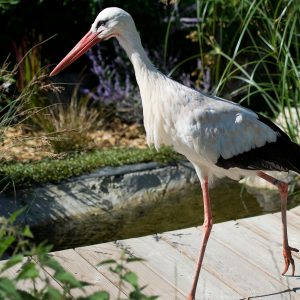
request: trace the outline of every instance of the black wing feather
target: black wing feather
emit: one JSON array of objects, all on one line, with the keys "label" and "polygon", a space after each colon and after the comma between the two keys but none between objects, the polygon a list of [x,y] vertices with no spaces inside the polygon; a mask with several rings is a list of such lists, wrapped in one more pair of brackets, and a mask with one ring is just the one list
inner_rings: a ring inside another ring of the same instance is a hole
[{"label": "black wing feather", "polygon": [[263,116],[259,115],[259,120],[264,123],[277,133],[278,137],[276,141],[277,142],[267,143],[264,146],[255,148],[227,159],[220,156],[216,164],[218,166],[227,169],[236,167],[248,170],[262,170],[285,171],[292,170],[300,174],[300,146],[290,140],[289,136],[284,132],[275,124]]}]

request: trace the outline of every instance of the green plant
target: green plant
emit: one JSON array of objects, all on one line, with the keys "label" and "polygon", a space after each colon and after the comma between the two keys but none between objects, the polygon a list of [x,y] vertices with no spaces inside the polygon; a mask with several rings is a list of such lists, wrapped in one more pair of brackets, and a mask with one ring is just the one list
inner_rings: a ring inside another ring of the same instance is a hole
[{"label": "green plant", "polygon": [[[25,84],[18,94],[16,86],[17,82],[17,75],[19,71],[19,65],[17,64],[12,67],[7,58],[7,60],[0,67],[0,143],[4,142],[4,137],[6,130],[27,120],[39,115],[39,110],[36,108],[30,108],[28,104],[32,98],[42,93],[53,92],[57,94],[61,89],[50,82],[47,82],[46,75],[42,74],[33,77],[29,82]],[[9,145],[4,143],[2,149],[7,149],[9,147],[14,147],[26,140],[26,136],[22,136],[14,139],[11,139]],[[5,157],[5,150],[0,155],[0,161],[3,161],[3,153]]]},{"label": "green plant", "polygon": [[28,117],[29,123],[39,127],[39,117],[40,110],[44,108],[47,104],[47,99],[49,96],[49,91],[56,94],[62,89],[48,80],[48,67],[42,67],[41,46],[47,42],[55,36],[53,36],[43,41],[40,33],[37,38],[34,30],[30,39],[23,37],[19,45],[13,43],[17,64],[15,65],[16,73],[15,71],[16,83],[15,85],[19,95],[30,86],[33,92],[28,96],[24,102],[24,108],[33,112]]},{"label": "green plant", "polygon": [[[53,258],[48,253],[51,249],[51,247],[43,243],[36,246],[32,241],[33,236],[28,226],[22,227],[14,224],[16,220],[25,210],[25,208],[14,213],[8,218],[0,218],[0,258],[5,253],[10,253],[10,258],[0,264],[0,298],[10,300],[92,300],[110,300],[109,292],[105,291],[98,291],[90,295],[76,297],[72,296],[73,289],[80,289],[86,294],[84,288],[92,284],[77,280],[74,275],[66,271],[60,263]],[[114,260],[104,261],[99,265],[110,265],[109,270],[118,276],[120,289],[126,281],[133,288],[127,300],[150,300],[158,298],[154,296],[146,296],[143,292],[144,288],[139,286],[137,275],[128,269],[127,264],[133,261],[140,261],[141,259],[133,257],[129,257],[123,252],[119,261]],[[49,280],[52,277],[58,285],[53,285],[53,281]],[[18,268],[18,272],[12,271]],[[8,276],[8,273],[15,275]]]},{"label": "green plant", "polygon": [[10,8],[16,5],[20,3],[19,2],[22,0],[0,0],[0,6],[1,10],[0,12],[3,13],[6,11],[12,9]]},{"label": "green plant", "polygon": [[[27,37],[22,39],[19,46],[15,43],[13,43],[16,58],[17,62],[18,72],[18,76],[16,84],[18,91],[21,92],[29,83],[36,74],[40,72],[42,68],[41,63],[41,57],[39,47],[42,39],[40,35],[37,39],[38,42],[36,46],[30,48],[30,43]],[[33,40],[36,40],[34,32],[33,35]]]},{"label": "green plant", "polygon": [[27,83],[19,93],[16,92],[17,77],[19,65],[17,64],[12,67],[7,58],[0,68],[0,136],[1,136],[6,126],[10,126],[14,123],[15,124],[22,122],[27,119],[31,117],[35,112],[35,110],[28,107],[28,102],[34,97],[40,93],[53,92],[57,93],[60,89],[60,88],[46,81],[46,76],[42,74],[35,76]]},{"label": "green plant", "polygon": [[[44,244],[34,245],[31,240],[33,236],[28,226],[22,227],[14,224],[16,220],[25,210],[25,208],[14,213],[8,218],[1,217],[0,222],[0,256],[2,257],[4,253],[10,253],[10,258],[1,264],[0,273],[0,299],[22,300],[31,299],[29,300],[57,299],[64,300],[73,299],[70,293],[73,288],[82,288],[88,284],[79,281],[71,274],[65,271],[61,265],[47,254],[52,248]],[[47,274],[51,269],[53,273],[53,277],[62,285],[63,289],[59,290],[51,284]],[[7,274],[12,267],[20,267],[19,273],[17,271],[12,279]],[[26,291],[19,288],[26,281],[31,283]],[[100,292],[107,297],[97,298],[99,299],[109,299],[107,292]],[[84,299],[93,299],[92,296],[81,298]],[[42,282],[37,289],[37,281]]]},{"label": "green plant", "polygon": [[[198,52],[183,59],[177,64],[173,68],[168,74],[171,75],[188,63],[191,64],[192,61],[196,60],[200,60],[201,64],[201,69],[198,65],[194,68],[193,75],[197,83],[204,80],[208,69],[210,73],[209,78],[211,86],[215,87],[218,83],[222,74],[222,70],[226,64],[226,60],[218,53],[212,51],[212,50],[216,44],[223,49],[225,53],[231,53],[234,48],[236,39],[238,35],[241,24],[240,15],[246,12],[249,6],[245,1],[227,0],[211,0],[205,1],[195,0],[194,5],[188,4],[190,7],[189,11],[193,12],[192,24],[194,25],[186,36],[193,44],[198,44]],[[181,11],[186,11],[185,2],[180,2],[179,9]],[[183,23],[181,27],[185,27]]]},{"label": "green plant", "polygon": [[15,78],[14,76],[16,72],[16,69],[10,70],[9,67],[9,63],[7,59],[2,65],[0,68],[0,130],[2,131],[4,127],[5,126],[9,125],[17,111],[18,111],[18,106],[20,103],[19,98],[12,100],[9,94],[9,91],[11,87],[15,84]]},{"label": "green plant", "polygon": [[[228,54],[218,45],[214,44],[214,53],[217,55],[222,55],[228,62],[220,81],[216,89],[216,93],[220,93],[221,91],[228,82],[234,80],[239,82],[239,87],[232,90],[231,95],[240,95],[240,102],[246,101],[250,105],[254,98],[260,97],[266,103],[271,114],[275,117],[280,111],[284,118],[284,126],[293,140],[299,140],[299,127],[300,113],[299,109],[300,83],[300,74],[299,70],[300,62],[300,6],[295,1],[289,0],[281,0],[276,2],[276,6],[273,2],[266,0],[247,1],[243,1],[248,4],[249,8],[248,12],[244,15],[239,13],[239,16],[242,21],[242,26],[237,39],[233,53]],[[246,39],[248,43],[247,47],[242,47],[245,42]],[[252,30],[255,25],[256,31]]]},{"label": "green plant", "polygon": [[300,80],[299,70],[300,60],[299,40],[300,32],[300,7],[298,1],[286,0],[275,1],[267,0],[244,1],[228,0],[211,0],[205,1],[195,0],[196,8],[196,28],[191,31],[188,37],[192,42],[199,44],[199,52],[179,62],[169,73],[170,76],[185,64],[196,59],[201,61],[201,68],[197,67],[193,74],[197,76],[197,81],[201,81],[205,76],[205,70],[209,68],[211,85],[214,89],[214,93],[241,102],[274,118],[280,113],[280,124],[295,141],[300,141],[299,136],[300,132],[299,128],[300,114],[299,110]]},{"label": "green plant", "polygon": [[22,163],[18,162],[14,162],[7,164],[0,165],[0,177],[5,184],[12,182],[14,187],[29,186],[34,184],[52,182],[57,182],[75,176],[90,172],[98,168],[109,166],[118,166],[137,163],[155,161],[163,163],[169,163],[183,158],[180,155],[174,152],[170,148],[164,147],[158,152],[153,148],[142,149],[134,148],[127,148],[100,150],[93,151],[85,153],[75,153],[59,159],[46,159],[36,162]]},{"label": "green plant", "polygon": [[57,103],[59,104],[45,106],[46,102],[45,98],[50,92],[57,95],[62,88],[54,84],[47,79],[46,69],[40,66],[39,54],[34,50],[38,49],[38,44],[22,56],[20,51],[19,62],[11,69],[9,62],[5,61],[0,69],[0,136],[6,126],[22,122],[29,120],[28,124],[36,128],[42,129],[47,136],[41,138],[47,138],[57,153],[91,148],[92,140],[88,137],[88,132],[99,127],[102,121],[101,112],[89,107],[89,96],[83,96],[78,100],[78,93],[79,85],[75,87],[69,104]]},{"label": "green plant", "polygon": [[92,130],[99,129],[103,122],[103,114],[101,110],[89,107],[89,95],[78,97],[79,84],[74,89],[69,103],[58,103],[47,107],[41,110],[39,114],[35,116],[38,121],[40,127],[47,135],[49,141],[56,153],[75,151],[78,150],[87,150],[93,147],[93,141],[88,134]]},{"label": "green plant", "polygon": [[154,300],[158,298],[158,296],[146,296],[143,292],[146,286],[141,287],[138,282],[138,278],[137,274],[131,271],[127,266],[130,262],[143,261],[143,259],[131,256],[126,254],[126,250],[123,250],[119,260],[111,259],[105,260],[98,264],[98,266],[108,265],[110,271],[118,276],[118,282],[119,294],[118,299],[120,299],[120,293],[121,289],[125,283],[128,283],[132,289],[129,295],[128,299],[133,300]]}]

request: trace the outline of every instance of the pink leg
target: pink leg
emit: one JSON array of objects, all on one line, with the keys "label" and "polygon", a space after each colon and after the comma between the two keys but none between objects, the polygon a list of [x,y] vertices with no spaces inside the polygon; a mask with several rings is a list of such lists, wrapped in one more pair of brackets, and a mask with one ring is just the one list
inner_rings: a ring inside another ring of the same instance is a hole
[{"label": "pink leg", "polygon": [[297,252],[299,252],[299,250],[295,248],[290,247],[288,242],[287,223],[286,211],[287,209],[288,187],[287,183],[282,182],[263,172],[258,172],[257,175],[262,178],[274,185],[278,188],[280,194],[281,202],[281,214],[282,218],[283,240],[283,254],[285,262],[285,266],[284,270],[281,275],[283,275],[287,272],[290,265],[292,266],[292,276],[294,276],[295,271],[295,267],[294,260],[292,257],[292,251]]},{"label": "pink leg", "polygon": [[204,221],[203,226],[204,234],[201,246],[195,274],[194,277],[192,288],[189,294],[188,299],[189,300],[194,300],[199,276],[202,264],[205,251],[208,240],[213,224],[212,217],[211,208],[208,189],[208,179],[206,176],[205,181],[201,183],[202,193],[203,193],[204,213]]}]

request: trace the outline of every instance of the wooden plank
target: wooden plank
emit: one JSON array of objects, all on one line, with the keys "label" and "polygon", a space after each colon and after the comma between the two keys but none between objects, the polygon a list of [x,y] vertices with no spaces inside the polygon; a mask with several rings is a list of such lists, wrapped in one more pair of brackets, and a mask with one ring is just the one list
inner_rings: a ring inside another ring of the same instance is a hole
[{"label": "wooden plank", "polygon": [[[299,233],[300,230],[300,215],[297,214],[292,211],[288,211],[287,213],[287,217],[288,229],[292,226],[293,228],[294,226]],[[275,214],[274,213],[273,217],[277,218],[280,225],[281,227],[281,214],[277,214],[279,213]],[[293,230],[292,228],[291,230]],[[300,245],[299,246],[300,248]]]},{"label": "wooden plank", "polygon": [[102,290],[109,291],[112,299],[116,299],[119,297],[125,297],[126,295],[118,290],[116,286],[98,271],[95,267],[91,265],[76,252],[70,248],[69,250],[65,250],[51,253],[56,260],[69,272],[73,274],[78,280],[84,281],[93,284],[85,288],[84,287],[84,291],[77,289],[72,290],[72,296],[78,296],[87,295],[92,293],[96,291],[100,291]]},{"label": "wooden plank", "polygon": [[[255,297],[261,299],[300,299],[299,277],[280,276],[283,267],[281,217],[279,213],[232,221],[215,225],[209,241],[197,292],[197,299],[238,299],[250,297]],[[120,256],[121,248],[125,248],[135,256],[146,259],[146,261],[131,263],[128,267],[138,275],[140,285],[148,285],[144,292],[149,295],[159,295],[161,300],[184,299],[189,291],[192,282],[202,234],[200,228],[191,228],[170,232],[155,236],[150,236],[103,244],[50,253],[53,257],[59,261],[67,271],[73,274],[80,280],[93,284],[85,288],[84,292],[78,289],[73,291],[72,296],[87,295],[96,291],[105,290],[110,292],[111,299],[126,298],[131,290],[127,285],[119,292],[117,278],[104,266],[97,268],[97,263],[110,258],[116,259]],[[288,212],[288,228],[290,245],[300,249],[300,206]],[[61,289],[60,285],[51,276],[51,272],[47,269],[43,274],[43,279],[37,282],[37,287],[42,288],[46,277],[55,288]],[[21,264],[6,271],[5,275],[12,277],[16,276]],[[27,290],[33,287],[30,281],[23,281],[19,284],[19,288]],[[300,274],[300,253],[294,255],[296,266],[296,274]]]},{"label": "wooden plank", "polygon": [[274,248],[272,243],[261,236],[256,234],[247,228],[239,225],[238,221],[231,221],[215,226],[211,238],[220,242],[243,258],[256,266],[269,277],[269,276],[278,281],[282,286],[282,290],[287,290],[286,296],[291,294],[294,294],[293,289],[297,290],[298,285],[298,281],[296,277],[289,277],[281,275],[282,264],[281,259],[275,259],[282,257],[282,250],[276,244]]},{"label": "wooden plank", "polygon": [[[173,285],[184,294],[187,295],[191,287],[192,282],[195,270],[195,261],[184,255],[180,251],[161,239],[157,239],[153,236],[149,236],[145,237],[120,241],[120,244],[136,256],[144,258],[146,260],[145,264],[151,269]],[[235,290],[229,287],[204,268],[202,271],[202,276],[197,289],[197,299],[240,299],[242,295]],[[173,298],[164,298],[168,300]],[[194,231],[194,228],[189,230]]]},{"label": "wooden plank", "polygon": [[[282,295],[277,293],[287,289],[286,287],[276,280],[269,276],[259,268],[248,261],[245,260],[239,255],[215,240],[211,239],[208,244],[204,263],[204,267],[211,272],[214,272],[214,275],[233,289],[236,290],[245,297],[255,297],[263,295],[272,295],[272,299],[282,299]],[[200,230],[181,230],[181,231],[163,234],[162,238],[191,258],[196,261],[198,255],[200,239]],[[199,281],[203,280],[203,276],[201,276]],[[217,225],[222,227],[222,224]]]},{"label": "wooden plank", "polygon": [[[135,272],[138,276],[140,286],[146,286],[144,293],[148,295],[159,295],[161,299],[187,299],[184,295],[173,286],[157,274],[147,267],[143,262],[139,261],[140,262],[132,262],[126,265],[131,271]],[[108,259],[112,259],[119,260],[122,250],[123,249],[118,248],[115,243],[107,243],[85,247],[77,248],[74,250],[78,253],[92,265],[96,265],[100,262]],[[118,284],[118,277],[110,271],[106,265],[97,268],[100,272],[117,286]],[[123,292],[128,296],[131,290],[133,289],[125,284]]]},{"label": "wooden plank", "polygon": [[290,210],[292,212],[300,216],[300,205]]},{"label": "wooden plank", "polygon": [[[281,253],[282,245],[282,227],[279,213],[271,214],[250,218],[238,220],[240,225],[246,227],[257,234],[261,235],[261,236],[270,241],[270,242],[274,248],[274,251],[280,250]],[[300,244],[300,239],[299,230],[290,224],[289,219],[289,211],[288,214],[288,228],[289,242],[292,247],[299,248]],[[296,259],[300,259],[300,253],[294,253],[293,257]],[[282,252],[278,257],[279,257],[283,264]],[[297,265],[300,262],[296,261]]]}]

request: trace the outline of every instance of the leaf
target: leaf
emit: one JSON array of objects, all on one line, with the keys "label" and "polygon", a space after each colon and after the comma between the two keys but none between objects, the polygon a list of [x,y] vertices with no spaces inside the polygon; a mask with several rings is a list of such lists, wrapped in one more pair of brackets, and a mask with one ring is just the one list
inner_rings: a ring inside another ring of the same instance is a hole
[{"label": "leaf", "polygon": [[123,265],[119,264],[115,267],[114,271],[115,273],[119,274],[123,271],[121,270],[125,270],[125,267]]},{"label": "leaf", "polygon": [[1,273],[2,272],[6,270],[19,263],[21,263],[24,257],[24,256],[20,254],[18,255],[13,256],[8,260],[7,260],[1,269]]},{"label": "leaf", "polygon": [[109,300],[110,297],[108,292],[104,291],[100,291],[102,292],[96,292],[93,294],[84,298],[80,298],[77,300]]},{"label": "leaf", "polygon": [[64,271],[65,272],[60,272],[54,275],[54,278],[58,280],[63,283],[70,285],[71,288],[82,288],[82,283],[76,279],[73,275],[69,273]]},{"label": "leaf", "polygon": [[98,266],[107,265],[108,264],[112,264],[116,263],[116,260],[110,259],[106,259],[108,260],[105,260],[101,262],[98,264],[96,265]]},{"label": "leaf", "polygon": [[0,249],[0,257],[2,257],[4,253],[10,246],[15,240],[15,237],[11,236],[9,236],[1,238]]},{"label": "leaf", "polygon": [[46,241],[42,242],[43,243],[38,244],[34,250],[34,255],[37,255],[40,261],[48,260],[50,257],[51,256],[47,253],[51,252],[51,251],[53,247],[50,245],[48,245]]},{"label": "leaf", "polygon": [[23,265],[21,271],[16,278],[16,280],[33,279],[39,276],[39,273],[37,269],[36,270],[36,265],[32,262],[28,262]]},{"label": "leaf", "polygon": [[154,300],[160,298],[157,296],[147,296],[143,294],[139,291],[134,291],[129,294],[129,300]]},{"label": "leaf", "polygon": [[25,291],[19,290],[16,291],[20,294],[22,300],[40,300],[29,293]]},{"label": "leaf", "polygon": [[61,266],[59,262],[47,255],[48,256],[43,257],[43,259],[41,261],[42,265],[45,266],[49,267],[55,271],[56,273],[60,273],[65,271],[63,267]]},{"label": "leaf", "polygon": [[48,286],[47,290],[43,298],[45,300],[60,300],[62,299],[62,295],[61,295],[60,291],[51,286]]},{"label": "leaf", "polygon": [[23,230],[23,235],[24,237],[33,238],[34,237],[28,225],[27,224]]},{"label": "leaf", "polygon": [[11,299],[18,300],[23,300],[17,291],[16,286],[15,288],[15,283],[11,280],[5,277],[1,278],[0,279],[0,291],[4,294]]},{"label": "leaf", "polygon": [[126,262],[131,263],[129,262],[134,262],[139,261],[137,262],[141,261],[145,261],[145,259],[137,257],[129,257],[131,258],[127,258],[126,261]]},{"label": "leaf", "polygon": [[27,208],[26,206],[12,213],[9,218],[9,221],[12,225],[20,215],[24,213]]},{"label": "leaf", "polygon": [[127,272],[126,272],[122,278],[133,286],[133,287],[137,287],[138,285],[138,278],[136,274],[137,273],[135,273],[131,271]]}]

